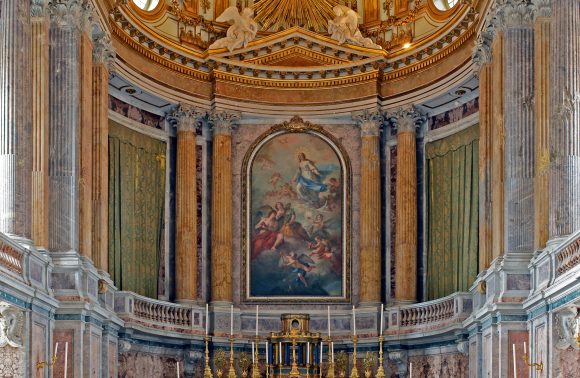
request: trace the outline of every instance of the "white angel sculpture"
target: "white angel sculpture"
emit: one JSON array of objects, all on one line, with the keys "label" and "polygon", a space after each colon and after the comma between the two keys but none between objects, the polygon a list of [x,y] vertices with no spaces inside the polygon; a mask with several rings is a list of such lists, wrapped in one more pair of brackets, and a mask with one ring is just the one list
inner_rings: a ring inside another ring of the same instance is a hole
[{"label": "white angel sculpture", "polygon": [[369,38],[364,37],[358,28],[358,15],[355,11],[348,7],[343,5],[337,5],[332,8],[336,16],[333,20],[329,20],[328,25],[328,31],[332,39],[336,40],[339,44],[343,44],[346,42],[356,45],[374,49],[381,49],[381,46],[377,45]]},{"label": "white angel sculpture", "polygon": [[215,49],[227,47],[230,52],[238,48],[246,47],[248,43],[254,39],[258,30],[258,24],[253,19],[254,13],[251,8],[246,8],[239,12],[235,6],[233,6],[224,10],[224,12],[215,20],[219,22],[227,22],[231,24],[226,33],[226,37],[216,40],[213,44],[209,46],[209,49]]}]

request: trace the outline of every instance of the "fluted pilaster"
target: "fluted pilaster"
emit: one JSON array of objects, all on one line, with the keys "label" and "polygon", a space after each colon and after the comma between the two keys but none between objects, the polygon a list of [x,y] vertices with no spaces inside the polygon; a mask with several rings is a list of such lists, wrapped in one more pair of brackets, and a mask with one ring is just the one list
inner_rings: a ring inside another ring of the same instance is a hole
[{"label": "fluted pilaster", "polygon": [[509,0],[500,4],[503,20],[505,78],[504,96],[505,112],[504,116],[505,134],[505,181],[504,185],[505,201],[505,253],[529,253],[533,252],[534,228],[534,113],[534,83],[534,41],[532,23],[532,7],[527,1]]},{"label": "fluted pilaster", "polygon": [[562,237],[580,229],[580,50],[580,2],[576,0],[552,0],[552,19],[550,31],[551,42],[550,87],[550,104],[551,120],[549,136],[550,152],[550,201],[549,218],[550,238]]},{"label": "fluted pilaster", "polygon": [[367,111],[353,116],[355,120],[361,129],[362,149],[361,172],[360,217],[360,267],[362,280],[359,285],[360,289],[360,303],[381,302],[381,208],[380,169],[379,136],[382,117],[377,111],[372,112]]},{"label": "fluted pilaster", "polygon": [[32,0],[31,5],[31,31],[32,55],[31,59],[32,69],[32,133],[33,156],[32,179],[32,239],[37,246],[48,247],[48,156],[49,152],[48,145],[49,81],[49,21],[46,9],[46,0]]},{"label": "fluted pilaster", "polygon": [[232,209],[233,205],[232,198],[232,139],[231,134],[239,118],[239,114],[223,112],[215,112],[210,115],[214,133],[213,142],[212,171],[212,217],[211,224],[212,228],[211,253],[211,301],[222,301],[231,302],[233,298],[232,285],[232,240],[233,214]]},{"label": "fluted pilaster", "polygon": [[16,235],[27,238],[31,238],[31,193],[32,149],[31,70],[30,2],[19,0],[3,0],[0,5],[0,87],[0,232]]},{"label": "fluted pilaster", "polygon": [[110,39],[106,34],[101,33],[95,36],[93,43],[92,87],[93,99],[92,121],[93,131],[93,176],[92,189],[93,211],[93,229],[92,258],[97,267],[108,272],[108,130],[108,84],[110,65],[114,56]]},{"label": "fluted pilaster", "polygon": [[51,19],[50,42],[50,53],[49,151],[49,248],[53,251],[79,251],[79,227],[81,220],[79,213],[79,194],[81,138],[80,126],[82,121],[81,114],[81,45],[87,8],[87,4],[80,0],[71,0],[64,2],[49,2],[49,9]]},{"label": "fluted pilaster", "polygon": [[417,298],[417,171],[416,148],[416,128],[422,124],[425,120],[415,108],[401,109],[388,117],[397,131],[397,147],[396,212],[395,259],[395,300],[399,302],[415,302]]},{"label": "fluted pilaster", "polygon": [[193,107],[181,104],[175,111],[172,116],[177,127],[177,151],[176,184],[176,252],[175,261],[176,283],[176,301],[192,301],[197,299],[197,259],[197,229],[196,150],[196,135],[199,124],[205,113]]},{"label": "fluted pilaster", "polygon": [[548,219],[549,205],[549,142],[550,112],[549,101],[550,83],[549,70],[551,50],[550,33],[551,0],[534,0],[534,7],[535,12],[534,31],[534,90],[535,132],[535,166],[534,189],[535,208],[534,237],[534,249],[539,250],[545,247],[549,233]]}]

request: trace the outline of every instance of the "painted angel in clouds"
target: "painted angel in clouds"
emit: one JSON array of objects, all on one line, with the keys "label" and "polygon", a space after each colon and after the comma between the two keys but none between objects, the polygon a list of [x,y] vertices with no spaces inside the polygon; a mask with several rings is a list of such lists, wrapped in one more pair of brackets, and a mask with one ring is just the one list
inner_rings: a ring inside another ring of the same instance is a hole
[{"label": "painted angel in clouds", "polygon": [[226,9],[216,20],[219,22],[226,22],[231,25],[226,32],[226,37],[219,39],[209,46],[209,49],[217,49],[227,47],[230,52],[241,47],[246,47],[248,43],[254,39],[258,31],[259,27],[257,23],[253,20],[254,12],[251,8],[246,8],[239,12],[235,5]]}]

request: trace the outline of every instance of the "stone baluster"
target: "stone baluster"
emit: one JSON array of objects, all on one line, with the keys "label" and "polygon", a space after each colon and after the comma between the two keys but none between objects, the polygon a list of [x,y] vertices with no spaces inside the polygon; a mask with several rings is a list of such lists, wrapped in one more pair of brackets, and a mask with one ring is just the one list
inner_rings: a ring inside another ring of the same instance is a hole
[{"label": "stone baluster", "polygon": [[549,235],[551,239],[568,235],[580,228],[580,89],[580,2],[576,0],[552,0],[552,20],[550,30],[550,95],[551,101],[550,106],[551,120],[549,136],[550,154],[550,182]]},{"label": "stone baluster", "polygon": [[86,15],[89,10],[87,4],[81,0],[69,0],[60,2],[49,2],[49,10],[51,18],[50,41],[50,53],[49,148],[49,250],[54,251],[79,251],[79,228],[84,226],[79,215],[79,188],[81,160],[81,109],[81,91],[82,87],[81,58],[82,39],[85,32]]},{"label": "stone baluster", "polygon": [[551,0],[534,0],[534,14],[535,18],[534,25],[534,83],[535,137],[535,166],[534,189],[535,208],[534,237],[534,249],[539,250],[544,248],[548,239],[549,231],[548,219],[549,205],[549,145],[550,111],[549,102],[550,82],[549,71],[551,50],[550,33]]},{"label": "stone baluster", "polygon": [[93,48],[93,60],[92,69],[93,83],[92,87],[93,99],[92,121],[93,131],[93,172],[92,189],[93,211],[93,228],[92,259],[96,266],[103,271],[108,272],[108,135],[109,131],[108,114],[108,84],[109,74],[114,56],[110,39],[106,34],[101,32],[94,35]]},{"label": "stone baluster", "polygon": [[33,155],[32,178],[32,239],[37,247],[48,247],[48,135],[49,83],[49,23],[46,0],[33,0],[30,5],[31,19],[31,31],[32,55],[31,59],[32,69],[32,139]]},{"label": "stone baluster", "polygon": [[499,7],[503,31],[504,79],[504,92],[505,158],[504,209],[505,207],[504,249],[505,253],[532,253],[534,245],[534,143],[534,32],[532,25],[532,5],[526,1],[509,0],[503,2]]},{"label": "stone baluster", "polygon": [[0,187],[0,232],[15,235],[29,239],[31,235],[31,179],[33,150],[31,140],[32,136],[31,85],[31,46],[30,1],[16,0],[5,0],[0,2],[0,90],[0,170],[1,174]]},{"label": "stone baluster", "polygon": [[392,115],[388,116],[392,124],[397,130],[397,152],[396,211],[395,260],[395,301],[400,302],[417,302],[417,167],[416,128],[425,122],[425,118],[413,107],[405,109],[401,109]]},{"label": "stone baluster", "polygon": [[205,112],[201,112],[196,108],[182,104],[175,111],[173,115],[177,128],[177,139],[176,194],[176,251],[175,261],[176,283],[176,300],[181,302],[186,301],[192,301],[197,299],[197,284],[198,280],[197,273],[198,269],[197,264],[198,259],[197,246],[197,205],[196,174],[196,136],[201,119],[205,116]]},{"label": "stone baluster", "polygon": [[211,301],[216,302],[232,302],[233,297],[232,286],[232,229],[233,225],[232,178],[232,132],[239,119],[239,114],[224,112],[215,112],[210,115],[214,134],[213,139],[212,174],[212,207],[211,228],[212,232],[211,249]]},{"label": "stone baluster", "polygon": [[361,170],[360,217],[360,270],[362,279],[360,283],[360,303],[376,303],[381,302],[381,222],[381,185],[379,141],[380,128],[382,117],[377,111],[372,112],[367,111],[353,116],[355,120],[361,128],[362,150]]}]

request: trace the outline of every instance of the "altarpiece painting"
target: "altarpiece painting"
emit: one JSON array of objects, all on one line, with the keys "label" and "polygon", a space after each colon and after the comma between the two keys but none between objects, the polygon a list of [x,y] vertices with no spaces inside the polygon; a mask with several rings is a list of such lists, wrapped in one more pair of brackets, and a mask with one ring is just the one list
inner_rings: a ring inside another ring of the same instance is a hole
[{"label": "altarpiece painting", "polygon": [[350,245],[349,228],[349,203],[350,168],[346,155],[332,136],[319,127],[294,118],[290,122],[273,127],[253,144],[245,158],[243,168],[244,180],[244,284],[246,300],[265,301],[346,301],[349,296]]}]

